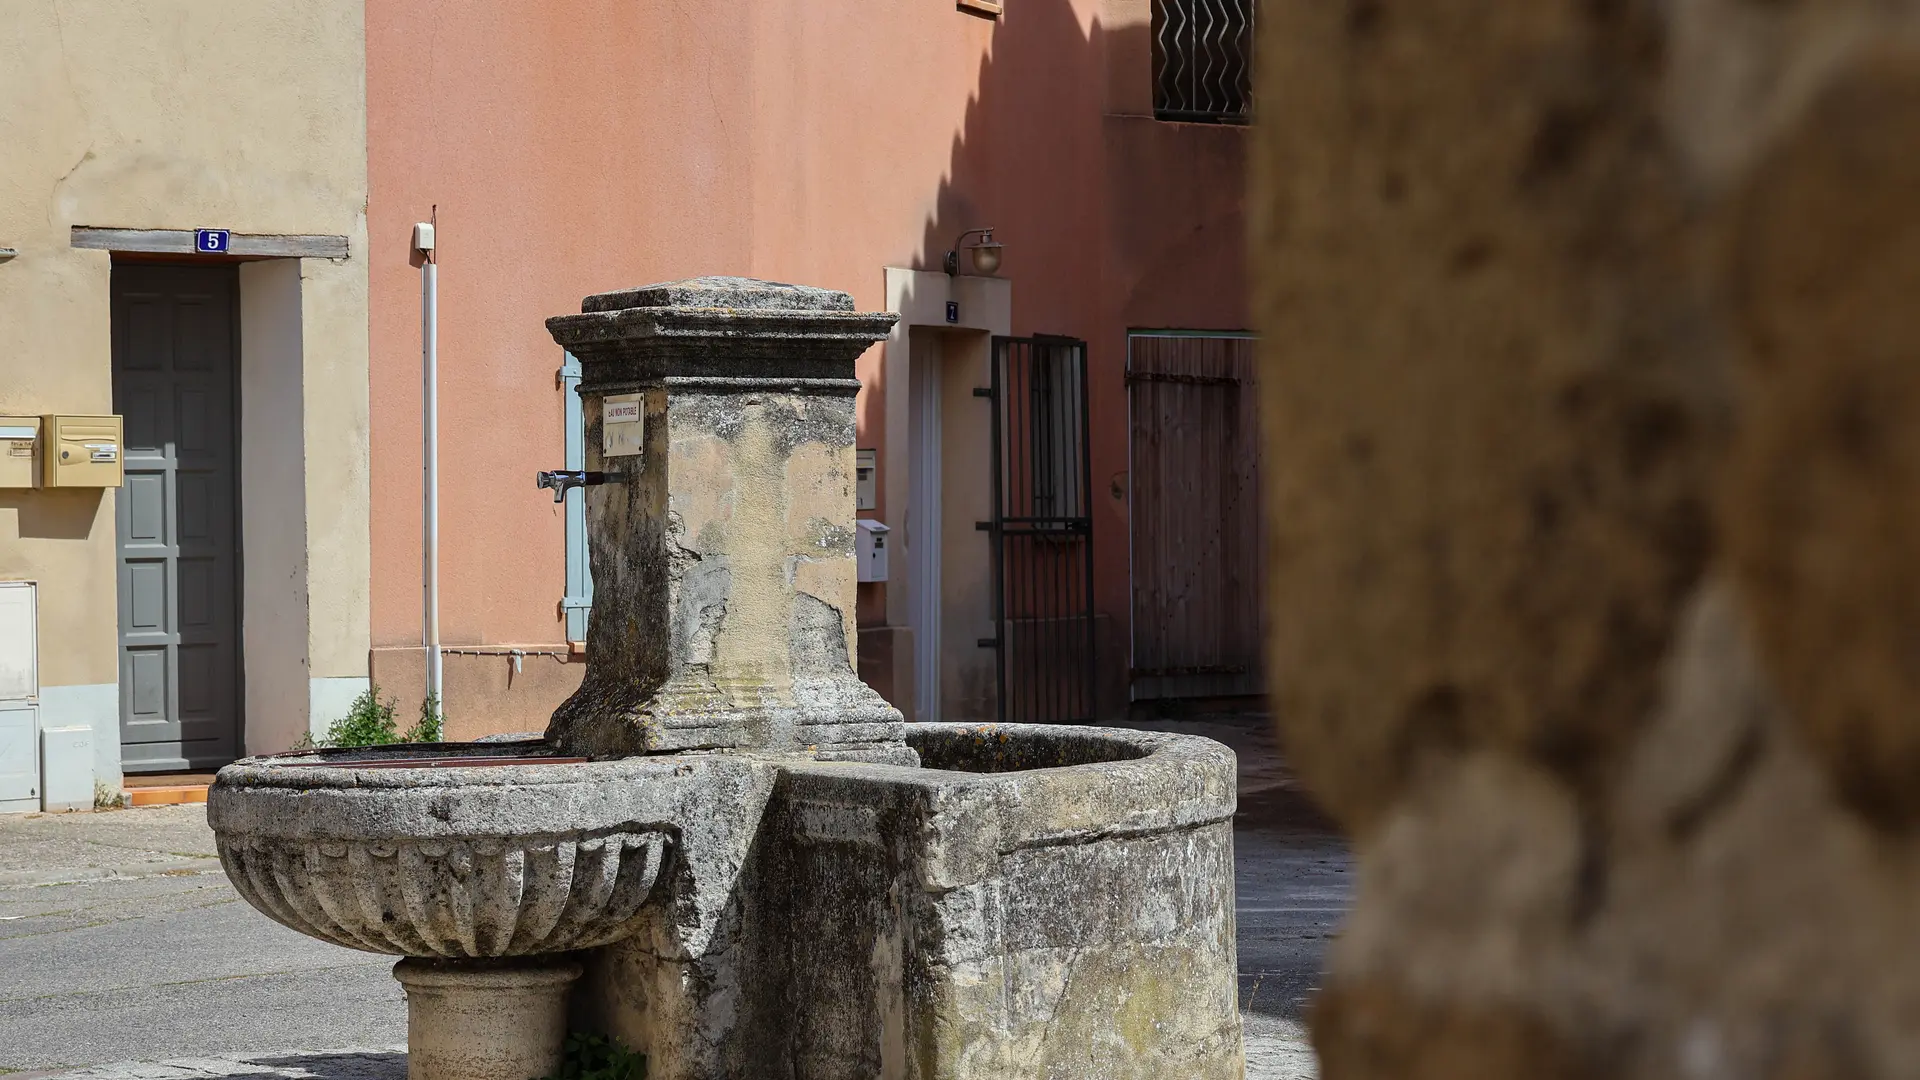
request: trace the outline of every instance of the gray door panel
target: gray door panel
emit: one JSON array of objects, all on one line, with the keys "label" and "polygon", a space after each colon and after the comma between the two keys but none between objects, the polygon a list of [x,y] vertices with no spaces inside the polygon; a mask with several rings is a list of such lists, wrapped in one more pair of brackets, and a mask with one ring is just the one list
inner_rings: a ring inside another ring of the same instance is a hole
[{"label": "gray door panel", "polygon": [[232,266],[117,265],[113,272],[113,356],[116,411],[125,416],[124,485],[118,499],[121,734],[124,767],[130,772],[211,768],[237,757],[241,724],[237,484],[237,276]]}]

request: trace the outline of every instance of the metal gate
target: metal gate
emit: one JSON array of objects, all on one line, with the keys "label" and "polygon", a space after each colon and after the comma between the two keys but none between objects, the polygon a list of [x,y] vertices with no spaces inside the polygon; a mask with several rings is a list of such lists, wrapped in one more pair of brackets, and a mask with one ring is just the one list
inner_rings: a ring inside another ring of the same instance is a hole
[{"label": "metal gate", "polygon": [[996,650],[998,717],[1003,721],[1067,723],[1093,720],[1095,659],[1093,610],[1086,344],[1078,339],[1040,336],[1029,338],[995,337],[991,388],[982,392],[993,401],[993,519],[980,525],[991,533],[996,636],[979,642]]},{"label": "metal gate", "polygon": [[1131,691],[1134,700],[1261,694],[1265,690],[1261,663],[1263,591],[1258,486],[1259,452],[1255,406],[1255,342],[1246,336],[1142,333],[1130,336],[1128,370],[1130,426],[1130,560],[1133,597]]}]

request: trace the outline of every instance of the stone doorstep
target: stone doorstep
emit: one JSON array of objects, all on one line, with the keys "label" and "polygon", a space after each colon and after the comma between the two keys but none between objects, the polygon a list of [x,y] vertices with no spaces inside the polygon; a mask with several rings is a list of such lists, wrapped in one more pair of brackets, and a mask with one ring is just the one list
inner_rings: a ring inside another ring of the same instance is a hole
[{"label": "stone doorstep", "polygon": [[207,802],[208,783],[159,786],[130,786],[125,789],[128,805],[135,808],[142,807]]},{"label": "stone doorstep", "polygon": [[133,807],[205,803],[207,790],[216,777],[212,772],[182,772],[126,776],[123,781],[123,789],[128,805]]}]

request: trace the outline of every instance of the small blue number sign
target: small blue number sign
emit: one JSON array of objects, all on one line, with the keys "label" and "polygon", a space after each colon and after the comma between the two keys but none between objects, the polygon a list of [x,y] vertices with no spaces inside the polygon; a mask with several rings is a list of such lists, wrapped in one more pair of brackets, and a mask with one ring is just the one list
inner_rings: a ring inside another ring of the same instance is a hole
[{"label": "small blue number sign", "polygon": [[222,229],[200,229],[195,231],[195,247],[197,252],[224,254],[229,252],[230,231]]},{"label": "small blue number sign", "polygon": [[945,308],[946,321],[949,323],[957,323],[959,318],[959,304],[954,301],[947,301]]}]

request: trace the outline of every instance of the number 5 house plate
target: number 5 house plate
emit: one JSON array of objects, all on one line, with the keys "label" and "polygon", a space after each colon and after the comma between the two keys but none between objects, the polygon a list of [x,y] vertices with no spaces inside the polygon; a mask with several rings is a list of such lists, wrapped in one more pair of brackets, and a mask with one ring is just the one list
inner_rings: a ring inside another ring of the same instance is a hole
[{"label": "number 5 house plate", "polygon": [[643,451],[645,426],[642,394],[609,395],[603,399],[602,408],[603,434],[603,457],[611,457],[640,455]]}]

